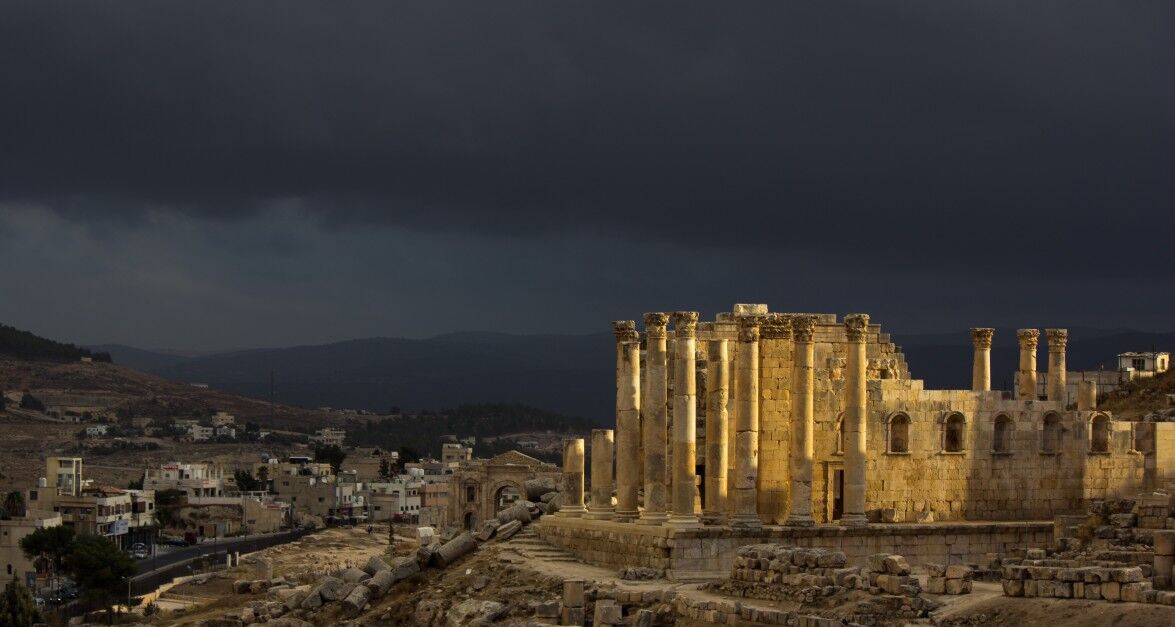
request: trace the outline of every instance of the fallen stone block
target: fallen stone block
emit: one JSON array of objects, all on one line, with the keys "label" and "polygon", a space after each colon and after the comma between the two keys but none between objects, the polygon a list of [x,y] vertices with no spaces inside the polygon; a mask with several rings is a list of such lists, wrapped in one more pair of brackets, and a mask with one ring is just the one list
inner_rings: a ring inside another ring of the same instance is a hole
[{"label": "fallen stone block", "polygon": [[372,555],[368,560],[363,570],[369,575],[373,576],[380,571],[385,570],[389,570],[390,566],[378,555]]},{"label": "fallen stone block", "polygon": [[470,625],[487,625],[505,614],[508,610],[507,606],[498,602],[473,599],[467,599],[450,608],[446,615],[446,626],[451,627],[464,627]]},{"label": "fallen stone block", "polygon": [[432,555],[430,559],[431,564],[436,567],[445,568],[463,556],[477,549],[477,543],[472,534],[468,532],[464,532],[438,548]]},{"label": "fallen stone block", "polygon": [[522,527],[522,523],[517,520],[513,520],[501,525],[497,530],[497,537],[499,541],[504,541],[509,539],[517,533]]},{"label": "fallen stone block", "polygon": [[359,585],[355,587],[342,601],[343,612],[350,617],[357,616],[367,604],[371,595],[371,590],[366,586]]},{"label": "fallen stone block", "polygon": [[910,571],[910,566],[904,557],[900,555],[888,555],[883,561],[885,572],[892,575],[909,575]]},{"label": "fallen stone block", "polygon": [[361,569],[355,568],[348,568],[341,572],[339,576],[346,583],[357,583],[361,582],[369,577],[368,573]]},{"label": "fallen stone block", "polygon": [[946,579],[972,579],[973,573],[972,569],[969,566],[956,564],[947,566],[945,573]]}]

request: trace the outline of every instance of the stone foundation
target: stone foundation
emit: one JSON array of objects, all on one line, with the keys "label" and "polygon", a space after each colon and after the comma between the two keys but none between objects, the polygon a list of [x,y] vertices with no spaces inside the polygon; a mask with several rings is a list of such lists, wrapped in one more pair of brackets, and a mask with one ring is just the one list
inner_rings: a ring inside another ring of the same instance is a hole
[{"label": "stone foundation", "polygon": [[929,563],[980,563],[987,553],[1011,553],[1015,550],[1048,545],[1054,536],[1052,521],[868,525],[863,527],[844,527],[837,525],[818,525],[804,528],[771,526],[756,529],[709,526],[696,529],[678,529],[572,518],[543,517],[534,527],[546,542],[570,550],[587,563],[614,568],[638,566],[664,570],[670,579],[725,578],[731,571],[738,547],[755,544],[780,543],[798,547],[815,547],[835,549],[845,553],[850,563],[862,565],[871,554],[895,553],[905,556],[914,566]]}]

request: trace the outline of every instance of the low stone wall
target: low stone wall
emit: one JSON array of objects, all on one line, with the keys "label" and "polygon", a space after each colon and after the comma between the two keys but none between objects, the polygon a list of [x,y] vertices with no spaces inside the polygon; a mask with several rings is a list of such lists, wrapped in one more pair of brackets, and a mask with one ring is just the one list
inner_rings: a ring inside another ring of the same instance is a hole
[{"label": "low stone wall", "polygon": [[1026,560],[1020,565],[1004,567],[1002,586],[1006,596],[1025,597],[1119,601],[1175,605],[1175,592],[1165,592],[1153,590],[1151,581],[1147,581],[1143,569],[1139,567],[1114,567],[1080,566],[1076,560]]},{"label": "low stone wall", "polygon": [[1048,545],[1053,537],[1053,522],[1005,522],[872,525],[854,528],[835,525],[820,525],[804,528],[771,526],[756,530],[714,526],[690,530],[676,530],[663,526],[652,526],[547,516],[534,526],[544,540],[574,553],[587,563],[615,568],[639,566],[665,570],[668,577],[676,579],[724,577],[730,572],[739,547],[754,544],[779,543],[797,547],[830,548],[844,552],[851,563],[864,564],[868,556],[880,553],[896,553],[904,556],[914,565],[929,563],[979,563],[988,552],[1008,554],[1018,549]]}]

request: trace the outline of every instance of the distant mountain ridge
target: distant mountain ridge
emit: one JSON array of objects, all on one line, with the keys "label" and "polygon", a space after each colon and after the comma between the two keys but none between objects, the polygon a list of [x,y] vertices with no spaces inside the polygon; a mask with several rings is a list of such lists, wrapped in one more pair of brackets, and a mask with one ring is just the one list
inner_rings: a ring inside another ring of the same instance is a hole
[{"label": "distant mountain ridge", "polygon": [[76,361],[82,358],[90,358],[96,361],[107,362],[111,360],[110,354],[103,352],[98,352],[71,344],[54,341],[8,325],[0,324],[0,355],[22,360],[64,362]]},{"label": "distant mountain ridge", "polygon": [[[115,361],[185,383],[206,383],[214,388],[260,399],[269,399],[271,369],[274,374],[277,401],[309,407],[329,406],[385,412],[393,406],[406,410],[431,409],[486,402],[521,403],[588,418],[602,426],[614,420],[614,339],[610,333],[579,335],[524,335],[490,332],[455,332],[424,339],[381,337],[284,348],[237,350],[194,357],[109,345],[99,347],[110,352]],[[970,386],[972,346],[967,328],[954,333],[899,334],[892,337],[905,353],[912,375],[932,389],[965,389]],[[1115,369],[1117,352],[1175,348],[1175,334],[1071,327],[1067,362],[1070,370]],[[1019,365],[1015,328],[999,328],[995,334],[992,355],[993,387],[1011,389],[1012,374]],[[1042,333],[1038,356],[1039,369],[1047,370],[1047,345]]]}]

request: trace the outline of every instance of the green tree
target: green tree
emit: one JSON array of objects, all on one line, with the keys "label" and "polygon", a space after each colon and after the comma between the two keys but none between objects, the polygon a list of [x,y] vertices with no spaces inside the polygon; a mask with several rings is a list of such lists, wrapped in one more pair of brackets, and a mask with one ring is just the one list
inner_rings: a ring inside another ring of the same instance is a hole
[{"label": "green tree", "polygon": [[65,569],[86,593],[91,598],[102,601],[108,609],[108,614],[113,618],[113,613],[109,611],[119,600],[127,600],[129,578],[135,574],[137,569],[133,561],[112,542],[104,537],[88,535],[77,536],[65,560]]},{"label": "green tree", "polygon": [[253,477],[247,470],[239,469],[234,472],[234,477],[239,491],[249,492],[259,490],[260,482]]},{"label": "green tree", "polygon": [[15,490],[7,493],[5,497],[2,505],[0,505],[0,514],[13,518],[20,518],[26,516],[26,506],[23,493]]},{"label": "green tree", "polygon": [[22,409],[26,409],[44,412],[46,408],[42,402],[26,391],[22,396],[20,406]]},{"label": "green tree", "polygon": [[15,577],[8,583],[0,597],[0,625],[16,627],[29,627],[43,621],[28,590]]},{"label": "green tree", "polygon": [[35,562],[40,562],[47,566],[50,574],[51,580],[64,570],[64,560],[71,550],[75,535],[74,529],[59,524],[58,526],[41,528],[22,538],[19,543],[21,550],[26,558]]},{"label": "green tree", "polygon": [[337,475],[346,456],[345,452],[340,447],[333,445],[328,446],[320,446],[315,448],[315,462],[320,463],[329,463]]},{"label": "green tree", "polygon": [[379,465],[378,474],[380,478],[385,480],[390,479],[392,472],[391,465],[386,457],[381,457]]}]

